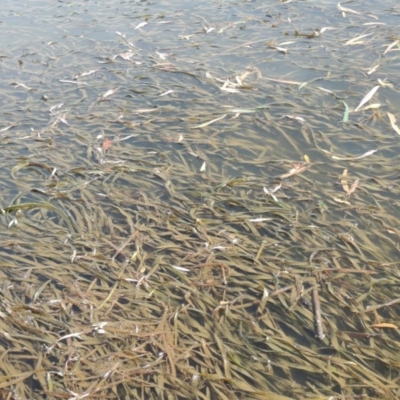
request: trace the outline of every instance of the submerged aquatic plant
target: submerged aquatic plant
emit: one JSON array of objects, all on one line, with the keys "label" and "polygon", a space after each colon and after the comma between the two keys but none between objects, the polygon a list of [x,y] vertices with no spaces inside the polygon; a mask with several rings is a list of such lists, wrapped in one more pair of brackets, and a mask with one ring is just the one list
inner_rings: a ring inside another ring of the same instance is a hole
[{"label": "submerged aquatic plant", "polygon": [[[21,32],[10,35],[12,20],[4,16],[0,29],[10,42],[1,52],[2,88],[0,235],[0,398],[9,399],[331,399],[399,399],[399,286],[398,125],[399,42],[392,24],[397,5],[390,0],[385,10],[371,1],[351,5],[327,1],[322,4],[249,2],[193,3],[193,12],[166,6],[115,2],[115,12],[103,4],[88,12],[96,29],[80,20],[86,13],[75,0],[42,9],[33,11]],[[23,20],[27,11],[13,4]]]}]

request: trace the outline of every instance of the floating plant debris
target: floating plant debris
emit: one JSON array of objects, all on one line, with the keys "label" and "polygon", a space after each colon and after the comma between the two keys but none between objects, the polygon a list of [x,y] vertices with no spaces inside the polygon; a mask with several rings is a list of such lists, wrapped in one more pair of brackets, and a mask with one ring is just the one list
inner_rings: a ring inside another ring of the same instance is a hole
[{"label": "floating plant debris", "polygon": [[77,1],[17,3],[6,0],[2,4],[0,32],[5,39],[0,54],[1,121],[0,132],[0,399],[222,399],[286,400],[293,399],[400,399],[400,249],[399,154],[400,84],[398,19],[400,12],[398,1],[341,2],[245,1],[124,2],[113,0],[92,5]]}]

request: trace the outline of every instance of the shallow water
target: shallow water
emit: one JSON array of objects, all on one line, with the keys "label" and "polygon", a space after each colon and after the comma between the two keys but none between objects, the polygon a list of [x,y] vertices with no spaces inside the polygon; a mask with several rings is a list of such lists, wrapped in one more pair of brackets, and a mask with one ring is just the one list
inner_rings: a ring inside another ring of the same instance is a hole
[{"label": "shallow water", "polygon": [[[3,354],[0,366],[0,397],[5,398],[230,398],[398,398],[399,365],[395,354],[399,344],[399,168],[399,5],[388,0],[383,7],[376,2],[299,1],[295,2],[234,1],[182,2],[131,2],[4,2],[0,14],[0,139],[1,215],[0,237],[0,344]],[[369,100],[364,97],[378,84],[378,89]]]}]

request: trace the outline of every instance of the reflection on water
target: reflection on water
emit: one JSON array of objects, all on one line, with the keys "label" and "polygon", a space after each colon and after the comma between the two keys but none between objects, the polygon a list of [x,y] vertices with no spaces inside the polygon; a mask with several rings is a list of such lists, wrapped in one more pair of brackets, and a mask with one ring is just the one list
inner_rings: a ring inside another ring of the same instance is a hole
[{"label": "reflection on water", "polygon": [[232,1],[190,2],[138,1],[73,2],[3,2],[0,18],[0,108],[1,239],[0,344],[2,351],[0,397],[5,398],[195,398],[277,399],[334,396],[395,399],[399,397],[397,359],[399,316],[398,230],[399,76],[398,4],[389,0],[384,7],[371,1],[360,3]]}]

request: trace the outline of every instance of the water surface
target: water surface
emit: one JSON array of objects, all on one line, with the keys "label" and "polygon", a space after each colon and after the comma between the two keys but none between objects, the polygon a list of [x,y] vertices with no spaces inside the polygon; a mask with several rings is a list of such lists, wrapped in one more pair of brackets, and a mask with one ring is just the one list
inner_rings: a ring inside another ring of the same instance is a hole
[{"label": "water surface", "polygon": [[394,1],[378,2],[295,1],[268,3],[261,1],[138,1],[72,2],[4,2],[0,15],[0,119],[1,237],[0,345],[2,349],[0,390],[3,398],[147,398],[278,399],[289,398],[397,398],[399,373],[397,358],[399,317],[399,131],[399,7]]}]

